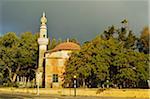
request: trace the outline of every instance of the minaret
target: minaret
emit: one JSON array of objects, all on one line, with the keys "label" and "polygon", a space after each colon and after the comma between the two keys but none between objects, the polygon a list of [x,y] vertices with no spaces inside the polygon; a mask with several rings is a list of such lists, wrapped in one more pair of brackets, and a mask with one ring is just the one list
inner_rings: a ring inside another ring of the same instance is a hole
[{"label": "minaret", "polygon": [[43,64],[44,60],[44,54],[47,50],[48,41],[47,34],[47,28],[46,24],[47,20],[45,16],[45,14],[43,11],[43,16],[41,18],[41,22],[40,33],[40,37],[38,39],[39,49],[39,53],[38,68],[37,73],[38,73],[36,77],[37,80],[35,81],[38,82],[39,80],[39,84],[42,88],[44,83],[44,81],[43,83],[44,77],[44,68]]}]

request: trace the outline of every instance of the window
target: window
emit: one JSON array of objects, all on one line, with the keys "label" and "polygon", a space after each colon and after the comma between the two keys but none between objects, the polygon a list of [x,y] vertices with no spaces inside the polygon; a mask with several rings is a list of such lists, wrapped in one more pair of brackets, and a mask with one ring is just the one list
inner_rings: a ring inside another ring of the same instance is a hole
[{"label": "window", "polygon": [[53,82],[58,82],[58,74],[53,74]]},{"label": "window", "polygon": [[45,37],[45,35],[42,36]]}]

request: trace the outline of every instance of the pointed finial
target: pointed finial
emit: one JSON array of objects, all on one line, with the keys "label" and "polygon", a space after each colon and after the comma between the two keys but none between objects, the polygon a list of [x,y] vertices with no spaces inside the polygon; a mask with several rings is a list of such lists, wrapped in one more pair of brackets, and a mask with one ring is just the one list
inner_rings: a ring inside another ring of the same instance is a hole
[{"label": "pointed finial", "polygon": [[42,15],[41,22],[42,24],[46,24],[47,20],[45,14],[45,12],[43,12],[43,17]]},{"label": "pointed finial", "polygon": [[69,42],[69,38],[67,38],[67,42]]},{"label": "pointed finial", "polygon": [[43,12],[43,17],[45,17],[45,12]]}]

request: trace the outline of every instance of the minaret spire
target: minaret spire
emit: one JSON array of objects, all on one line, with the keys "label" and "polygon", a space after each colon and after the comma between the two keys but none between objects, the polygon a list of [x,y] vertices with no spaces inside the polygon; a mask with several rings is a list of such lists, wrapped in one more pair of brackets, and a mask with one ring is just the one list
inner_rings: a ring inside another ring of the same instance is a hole
[{"label": "minaret spire", "polygon": [[41,21],[42,25],[46,25],[47,21],[47,19],[45,13],[46,12],[43,12],[43,16],[41,17]]},{"label": "minaret spire", "polygon": [[41,18],[41,22],[40,33],[40,37],[43,38],[47,38],[47,25],[46,27],[47,19],[44,11],[43,14]]},{"label": "minaret spire", "polygon": [[43,17],[45,17],[45,12],[43,12]]},{"label": "minaret spire", "polygon": [[39,49],[39,53],[38,66],[37,75],[39,76],[36,76],[36,79],[38,79],[37,82],[36,80],[37,84],[39,79],[39,81],[40,86],[44,86],[43,81],[44,77],[43,79],[44,75],[44,68],[43,64],[44,60],[44,54],[47,50],[48,41],[47,34],[47,26],[46,25],[47,21],[44,11],[43,14],[41,18],[40,34],[40,37],[38,39]]}]

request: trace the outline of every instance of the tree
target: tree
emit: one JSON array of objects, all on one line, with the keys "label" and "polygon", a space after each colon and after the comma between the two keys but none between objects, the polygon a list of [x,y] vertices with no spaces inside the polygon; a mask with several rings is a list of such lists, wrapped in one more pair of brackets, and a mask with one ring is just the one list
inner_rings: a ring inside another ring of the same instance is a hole
[{"label": "tree", "polygon": [[1,57],[0,61],[1,67],[4,69],[2,70],[4,78],[6,78],[6,82],[8,82],[15,83],[17,75],[22,76],[29,76],[31,78],[35,77],[34,76],[34,69],[36,68],[37,62],[38,52],[37,37],[38,37],[37,34],[33,35],[32,34],[32,33],[27,32],[22,34],[21,37],[22,38],[17,37],[15,33],[9,32],[11,33],[7,33],[1,38],[0,43],[0,57]]},{"label": "tree", "polygon": [[[138,86],[138,84],[139,82],[148,80],[148,57],[142,53],[137,52],[132,50],[127,49],[121,53],[118,53],[118,55],[114,57],[114,61],[113,64],[114,62],[113,68],[116,68],[115,72],[115,76],[113,77],[114,83],[119,84],[117,85],[122,85],[124,87],[133,87]],[[139,76],[142,75],[142,78]]]},{"label": "tree", "polygon": [[54,48],[59,44],[63,42],[61,39],[55,40],[57,39],[53,38],[51,39],[53,40],[49,41],[48,46],[48,50],[52,50]]},{"label": "tree", "polygon": [[[1,48],[0,46],[0,54],[1,52],[0,57],[1,55],[0,63],[3,65],[1,65],[3,69],[4,73],[5,74],[6,74],[8,78],[12,83],[15,82],[16,77],[17,73],[20,69],[20,66],[19,66],[17,61],[16,58],[18,55],[17,51],[18,52],[20,51],[18,47],[19,45],[19,38],[15,35],[16,34],[11,32],[9,33],[8,33],[2,37],[0,44]],[[6,73],[7,72],[9,73]]]},{"label": "tree", "polygon": [[50,50],[54,48],[57,44],[57,42],[55,38],[53,38],[50,42],[49,40],[48,46],[48,50]]},{"label": "tree", "polygon": [[77,75],[78,81],[81,86],[86,85],[90,87],[89,85],[91,85],[91,87],[97,87],[100,83],[100,85],[105,84],[105,82],[109,80],[110,84],[125,87],[136,87],[133,85],[139,86],[139,83],[142,83],[142,87],[145,81],[148,80],[148,60],[149,62],[148,56],[142,53],[140,53],[135,50],[136,46],[136,43],[137,39],[130,29],[129,31],[125,24],[120,28],[116,28],[113,26],[109,27],[107,31],[106,29],[103,33],[92,40],[87,42],[83,44],[80,51],[78,52],[74,52],[66,63],[66,68],[65,79],[66,83],[69,79],[71,83],[72,78],[73,80],[73,75]]},{"label": "tree", "polygon": [[[66,70],[66,79],[65,79],[67,82],[67,79],[72,79],[72,77],[74,76],[70,75],[70,73],[77,76],[78,80],[81,85],[81,86],[85,86],[85,85],[89,87],[97,87],[97,85],[99,82],[100,81],[105,81],[108,77],[109,79],[109,74],[108,70],[109,66],[109,63],[105,62],[110,60],[110,57],[103,54],[108,52],[102,49],[104,48],[100,46],[105,44],[105,41],[103,40],[99,37],[95,38],[92,42],[86,43],[83,45],[80,52],[76,52],[72,54],[67,63]],[[106,57],[105,59],[103,58],[102,57],[102,56]],[[102,53],[103,52],[105,53]]]},{"label": "tree", "polygon": [[141,35],[138,43],[137,44],[138,48],[140,52],[144,52],[145,54],[149,54],[149,41],[150,31],[148,27],[145,27],[141,33]]},{"label": "tree", "polygon": [[115,26],[108,27],[108,29],[103,32],[101,36],[103,39],[108,40],[111,38],[115,38],[116,39],[121,43],[122,43],[125,48],[130,49],[135,49],[136,47],[137,38],[136,37],[132,31],[133,30],[129,30],[128,26],[128,22],[126,19],[121,22],[122,23],[122,27],[120,28],[115,28]]},{"label": "tree", "polygon": [[19,48],[21,49],[21,51],[20,55],[18,59],[22,59],[20,61],[22,64],[23,65],[20,72],[19,73],[20,76],[25,76],[29,78],[31,81],[35,76],[35,71],[37,67],[38,59],[38,45],[37,43],[38,35],[37,33],[33,35],[31,32],[26,32],[22,34],[21,33],[20,42]]}]

